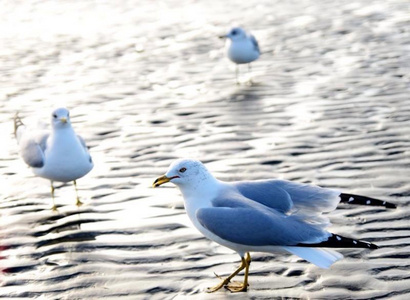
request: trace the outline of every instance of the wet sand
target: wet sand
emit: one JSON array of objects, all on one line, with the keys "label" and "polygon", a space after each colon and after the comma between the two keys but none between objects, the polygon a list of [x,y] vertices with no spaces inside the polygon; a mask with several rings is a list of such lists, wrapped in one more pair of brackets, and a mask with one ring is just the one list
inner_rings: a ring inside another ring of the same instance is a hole
[{"label": "wet sand", "polygon": [[[225,299],[309,298],[314,299],[405,299],[409,297],[410,232],[409,228],[410,44],[410,4],[406,1],[250,1],[245,2],[151,1],[69,1],[62,3],[47,0],[30,3],[6,1],[0,11],[0,127],[3,139],[0,164],[2,183],[0,210],[0,298],[42,297],[46,299],[122,298],[137,299]],[[204,289],[217,283],[214,273],[224,275],[232,272],[239,262],[237,254],[204,238],[189,224],[178,189],[170,185],[157,189],[151,189],[152,180],[164,173],[173,159],[187,156],[200,158],[222,180],[280,178],[315,184],[395,202],[400,207],[395,210],[371,207],[341,205],[330,216],[333,232],[374,242],[380,246],[378,250],[346,249],[339,251],[346,256],[326,271],[291,255],[253,254],[248,293],[235,295],[223,290],[211,295],[204,293]],[[34,177],[19,157],[12,131],[12,117],[17,110],[27,124],[35,124],[38,119],[48,122],[51,109],[62,104],[70,109],[73,127],[86,139],[96,167],[77,183],[84,205],[77,209],[72,183],[56,189],[57,213],[52,212],[48,181]],[[253,65],[252,85],[247,84],[247,67],[241,69],[242,85],[235,85],[234,66],[224,57],[223,42],[216,37],[228,30],[234,24],[240,24],[251,30],[259,41],[263,54]]]}]

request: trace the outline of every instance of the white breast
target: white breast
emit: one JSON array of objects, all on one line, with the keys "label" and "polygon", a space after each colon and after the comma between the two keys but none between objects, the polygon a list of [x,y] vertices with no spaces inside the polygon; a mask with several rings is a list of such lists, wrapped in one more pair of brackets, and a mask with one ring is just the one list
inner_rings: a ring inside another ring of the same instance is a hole
[{"label": "white breast", "polygon": [[225,184],[219,181],[212,188],[208,186],[208,187],[201,191],[196,190],[195,193],[190,193],[187,191],[182,191],[184,196],[184,203],[187,214],[193,224],[204,236],[213,241],[217,243],[233,250],[237,252],[241,255],[248,251],[250,251],[249,247],[227,241],[214,234],[200,224],[196,216],[197,209],[203,208],[212,207],[212,201],[218,194],[220,190]]},{"label": "white breast", "polygon": [[68,128],[58,134],[54,134],[50,136],[47,142],[47,146],[45,152],[45,165],[41,168],[33,169],[33,172],[37,175],[55,181],[67,182],[75,180],[84,176],[93,168],[93,164],[90,159],[89,155],[80,142],[74,131],[70,128]]}]

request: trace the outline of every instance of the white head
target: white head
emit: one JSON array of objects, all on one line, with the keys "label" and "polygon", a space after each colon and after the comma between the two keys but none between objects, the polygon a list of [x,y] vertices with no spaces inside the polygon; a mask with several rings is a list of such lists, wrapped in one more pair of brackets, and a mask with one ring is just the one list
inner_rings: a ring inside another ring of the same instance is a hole
[{"label": "white head", "polygon": [[70,119],[69,112],[66,108],[57,108],[52,112],[52,116],[51,121],[53,129],[70,127],[71,125]]},{"label": "white head", "polygon": [[228,38],[232,40],[233,41],[239,40],[243,39],[247,37],[246,31],[240,27],[235,27],[230,30],[230,32],[225,36]]},{"label": "white head", "polygon": [[202,186],[206,186],[210,181],[212,182],[216,180],[215,178],[201,162],[197,160],[185,159],[180,159],[173,162],[168,169],[166,174],[156,179],[154,183],[153,182],[153,187],[157,187],[167,182],[171,182],[178,186],[181,190],[188,189],[198,189]]}]

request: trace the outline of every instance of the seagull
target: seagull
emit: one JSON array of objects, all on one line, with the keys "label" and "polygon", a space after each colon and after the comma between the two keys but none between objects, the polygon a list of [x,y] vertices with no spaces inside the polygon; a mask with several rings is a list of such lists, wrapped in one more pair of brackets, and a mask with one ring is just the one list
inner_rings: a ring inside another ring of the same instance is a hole
[{"label": "seagull", "polygon": [[[328,232],[326,228],[330,223],[327,217],[321,213],[333,211],[340,201],[359,204],[376,205],[392,208],[396,205],[381,200],[350,194],[341,193],[335,190],[278,179],[251,181],[225,182],[214,177],[200,161],[188,159],[179,159],[171,164],[166,174],[156,179],[153,184],[153,188],[169,182],[178,186],[183,196],[185,209],[192,223],[204,236],[221,245],[236,251],[241,258],[241,265],[234,272],[224,279],[218,276],[222,281],[217,285],[207,289],[207,292],[214,292],[224,287],[232,292],[239,292],[246,291],[248,287],[248,278],[251,259],[250,252],[261,252],[270,253],[287,251],[300,257],[322,268],[328,268],[335,262],[344,256],[331,248],[355,248],[378,249],[375,244],[365,241],[350,238]],[[230,282],[241,270],[245,270],[243,282]]]},{"label": "seagull", "polygon": [[45,130],[28,130],[17,113],[14,118],[14,132],[20,148],[20,153],[24,161],[32,170],[35,175],[44,178],[49,179],[51,184],[51,195],[53,202],[52,210],[56,210],[56,206],[54,202],[54,189],[53,182],[68,182],[73,181],[76,193],[76,203],[79,207],[82,203],[78,196],[76,180],[84,176],[92,170],[93,166],[93,162],[83,138],[77,135],[71,125],[69,111],[65,108],[57,108],[52,112],[51,119],[52,128],[51,133]]},{"label": "seagull", "polygon": [[237,66],[240,64],[248,64],[249,72],[251,71],[251,67],[250,63],[254,61],[259,58],[260,54],[260,49],[258,43],[256,39],[252,34],[248,33],[240,27],[235,27],[230,30],[228,34],[221,36],[221,38],[226,38],[226,44],[225,46],[228,58],[236,64],[236,77],[237,83],[239,83],[238,78],[239,67]]}]

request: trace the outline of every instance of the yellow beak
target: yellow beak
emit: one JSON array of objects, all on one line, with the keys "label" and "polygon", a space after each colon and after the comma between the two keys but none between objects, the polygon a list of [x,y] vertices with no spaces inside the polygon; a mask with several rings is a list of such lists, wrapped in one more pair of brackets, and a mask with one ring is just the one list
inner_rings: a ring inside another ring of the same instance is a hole
[{"label": "yellow beak", "polygon": [[174,178],[172,177],[170,178],[165,175],[162,176],[157,178],[152,185],[154,188],[159,186],[170,181],[170,180]]},{"label": "yellow beak", "polygon": [[67,118],[63,117],[59,119],[61,120],[60,121],[63,123],[67,123]]}]

